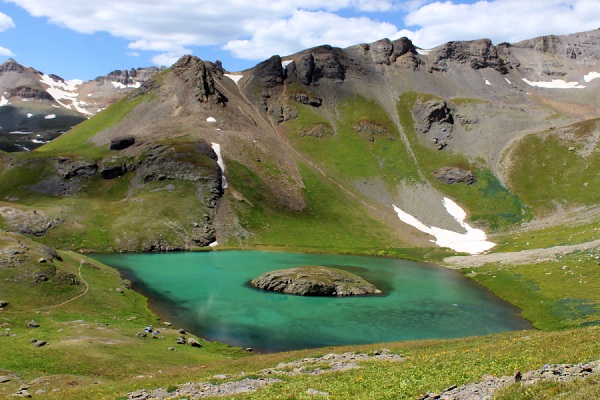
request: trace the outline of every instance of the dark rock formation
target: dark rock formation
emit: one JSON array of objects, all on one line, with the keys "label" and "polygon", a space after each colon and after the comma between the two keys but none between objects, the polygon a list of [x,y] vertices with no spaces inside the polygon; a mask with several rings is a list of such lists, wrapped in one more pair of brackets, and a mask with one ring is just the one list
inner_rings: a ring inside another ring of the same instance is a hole
[{"label": "dark rock formation", "polygon": [[98,171],[98,166],[94,163],[89,162],[82,160],[75,159],[64,157],[60,157],[56,159],[56,171],[59,176],[66,180],[68,180],[79,177],[87,178],[91,178]]},{"label": "dark rock formation", "polygon": [[109,165],[102,165],[99,172],[100,176],[104,179],[114,179],[118,177],[123,176],[127,171],[127,167],[121,164],[112,165],[108,164]]},{"label": "dark rock formation", "polygon": [[124,138],[119,138],[113,139],[110,141],[110,145],[109,149],[112,150],[122,150],[127,148],[131,146],[135,143],[135,138],[131,137],[122,137]]},{"label": "dark rock formation", "polygon": [[8,72],[25,73],[26,71],[25,67],[24,67],[11,58],[10,58],[2,64],[0,66],[0,74],[2,74]]},{"label": "dark rock formation", "polygon": [[194,56],[186,55],[179,59],[172,67],[174,74],[184,81],[189,87],[197,101],[203,103],[208,102],[211,97],[215,103],[223,105],[229,100],[215,87],[215,81],[214,76],[218,71],[214,64],[204,61]]},{"label": "dark rock formation", "polygon": [[448,62],[454,62],[466,65],[474,69],[491,68],[503,74],[508,73],[508,67],[505,61],[500,57],[496,48],[489,39],[481,39],[472,41],[461,41],[449,42],[433,50],[430,56],[433,60],[434,70],[445,71],[449,66]]},{"label": "dark rock formation", "polygon": [[37,88],[26,86],[18,86],[13,88],[9,88],[6,92],[5,97],[9,98],[12,97],[20,97],[24,99],[45,100],[54,101],[54,98],[47,91]]},{"label": "dark rock formation", "polygon": [[317,266],[305,266],[300,267],[268,272],[252,280],[251,283],[254,287],[261,289],[289,294],[313,296],[347,296],[356,295],[377,294],[382,293],[376,287],[363,279],[355,275],[348,272],[336,269]]},{"label": "dark rock formation", "polygon": [[272,88],[283,84],[284,76],[284,69],[283,69],[281,57],[277,55],[275,55],[270,58],[260,63],[256,66],[254,70],[254,74],[260,81],[260,85],[265,88]]},{"label": "dark rock formation", "polygon": [[447,167],[442,167],[433,171],[434,177],[444,183],[448,184],[452,184],[464,182],[465,184],[470,185],[476,182],[476,177],[473,172],[455,167],[445,166]]},{"label": "dark rock formation", "polygon": [[347,62],[344,55],[343,50],[326,45],[317,47],[306,51],[298,61],[288,66],[287,74],[290,80],[299,82],[305,85],[316,84],[322,79],[327,79],[336,82],[340,82],[345,80]]},{"label": "dark rock formation", "polygon": [[298,114],[298,110],[294,105],[287,103],[274,102],[271,106],[268,111],[272,118],[274,122],[278,124],[283,122],[297,118]]},{"label": "dark rock formation", "polygon": [[384,64],[389,65],[395,63],[398,58],[408,53],[413,54],[417,54],[416,48],[408,38],[404,37],[393,41],[393,42],[386,38],[367,45],[367,50],[370,50],[373,61],[376,64]]},{"label": "dark rock formation", "polygon": [[424,134],[437,150],[443,150],[448,144],[448,140],[452,139],[452,135],[454,120],[451,111],[446,102],[442,100],[431,100],[424,102],[418,100],[413,107],[413,116],[416,131]]},{"label": "dark rock formation", "polygon": [[315,107],[319,107],[322,103],[322,99],[318,97],[306,94],[307,93],[295,93],[297,94],[293,94],[289,95],[289,99],[298,102],[302,104],[309,105]]}]

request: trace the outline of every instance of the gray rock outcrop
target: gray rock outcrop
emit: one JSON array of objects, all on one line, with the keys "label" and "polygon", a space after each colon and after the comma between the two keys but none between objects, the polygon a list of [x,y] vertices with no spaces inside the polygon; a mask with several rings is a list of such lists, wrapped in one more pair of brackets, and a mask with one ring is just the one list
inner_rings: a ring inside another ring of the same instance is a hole
[{"label": "gray rock outcrop", "polygon": [[431,52],[430,56],[433,60],[433,70],[446,71],[449,67],[449,63],[453,62],[466,65],[474,69],[491,68],[503,74],[507,74],[509,65],[500,57],[496,48],[489,39],[481,39],[470,41],[457,41],[449,42],[436,48]]},{"label": "gray rock outcrop", "polygon": [[297,295],[310,296],[350,296],[355,295],[378,294],[382,293],[375,286],[366,281],[362,278],[348,272],[336,269],[318,266],[304,266],[268,272],[252,280],[251,283],[256,288],[265,290]]},{"label": "gray rock outcrop", "polygon": [[468,185],[470,185],[476,182],[476,177],[474,173],[470,171],[455,167],[446,166],[436,169],[433,173],[434,177],[440,181],[447,184],[454,184],[463,182]]}]

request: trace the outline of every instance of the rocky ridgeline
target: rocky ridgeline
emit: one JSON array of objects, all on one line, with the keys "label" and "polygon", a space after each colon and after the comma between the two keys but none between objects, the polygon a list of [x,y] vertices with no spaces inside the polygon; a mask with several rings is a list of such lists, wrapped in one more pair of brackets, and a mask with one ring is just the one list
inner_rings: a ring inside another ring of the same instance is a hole
[{"label": "rocky ridgeline", "polygon": [[307,296],[348,296],[374,294],[379,294],[383,293],[373,285],[362,278],[348,272],[336,269],[317,266],[304,266],[300,267],[280,270],[265,273],[251,281],[252,286],[260,289],[288,294]]},{"label": "rocky ridgeline", "polygon": [[567,382],[572,380],[585,378],[592,375],[596,375],[600,373],[600,360],[588,363],[544,365],[542,368],[524,373],[518,371],[512,376],[497,377],[490,375],[483,375],[483,381],[460,386],[454,385],[446,389],[439,394],[435,393],[427,393],[419,398],[419,400],[470,400],[491,399],[494,393],[513,384],[519,384],[524,386],[536,384],[542,382]]}]

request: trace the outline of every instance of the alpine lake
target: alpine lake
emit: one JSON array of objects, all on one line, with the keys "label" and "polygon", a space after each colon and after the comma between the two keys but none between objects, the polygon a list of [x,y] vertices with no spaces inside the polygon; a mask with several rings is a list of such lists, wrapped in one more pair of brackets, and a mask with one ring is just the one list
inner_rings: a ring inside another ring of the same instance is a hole
[{"label": "alpine lake", "polygon": [[[263,352],[274,352],[337,345],[349,345],[435,338],[452,338],[490,334],[498,332],[531,329],[533,325],[519,316],[519,309],[499,299],[486,289],[455,271],[429,264],[396,259],[358,256],[302,254],[264,251],[233,251],[138,254],[96,254],[94,258],[117,269],[126,278],[132,281],[136,290],[147,297],[151,308],[162,319],[208,340],[214,340]],[[252,279],[268,271],[305,265],[316,265],[341,269],[359,275],[383,291],[383,295],[343,297],[315,297],[290,295],[259,290],[248,284]]]}]

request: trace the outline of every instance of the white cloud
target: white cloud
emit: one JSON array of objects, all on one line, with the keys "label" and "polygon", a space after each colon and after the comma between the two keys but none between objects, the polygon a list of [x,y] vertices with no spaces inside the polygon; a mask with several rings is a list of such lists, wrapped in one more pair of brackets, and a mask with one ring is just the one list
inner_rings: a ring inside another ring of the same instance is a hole
[{"label": "white cloud", "polygon": [[416,45],[425,48],[433,47],[451,40],[469,40],[481,38],[490,38],[494,43],[507,42],[513,43],[522,40],[549,34],[564,34],[595,29],[600,27],[600,2],[596,0],[532,0],[528,1],[516,0],[493,0],[491,1],[478,1],[472,4],[457,4],[451,1],[429,3],[407,14],[405,24],[409,27],[418,27],[408,34]]},{"label": "white cloud", "polygon": [[5,14],[0,12],[0,32],[15,27],[15,25],[13,21],[9,16]]},{"label": "white cloud", "polygon": [[[325,44],[341,47],[388,37],[392,39],[402,36],[409,36],[416,45],[425,48],[436,46],[450,40],[465,40],[488,37],[496,43],[507,41],[511,42],[546,34],[562,34],[599,28],[600,15],[600,0],[478,0],[471,4],[461,1],[401,0],[230,0],[211,1],[205,0],[105,0],[101,2],[64,0],[4,0],[21,6],[34,16],[47,18],[52,23],[82,33],[104,32],[130,41],[128,50],[134,53],[155,52],[154,62],[160,65],[169,65],[178,57],[186,53],[194,46],[220,47],[241,58],[259,60],[275,54],[285,55],[309,47]],[[0,31],[15,25],[9,17],[0,12]]]},{"label": "white cloud", "polygon": [[295,11],[290,19],[281,19],[267,25],[258,20],[248,22],[247,29],[253,32],[252,37],[248,39],[228,41],[223,48],[232,51],[238,58],[253,59],[264,59],[274,54],[287,55],[308,48],[324,44],[330,44],[335,46],[344,47],[364,42],[371,42],[384,37],[395,37],[398,33],[397,27],[389,23],[374,21],[365,17],[357,18],[344,18],[332,13],[322,12]]},{"label": "white cloud", "polygon": [[0,56],[11,57],[15,56],[15,54],[10,50],[4,47],[0,46]]}]

